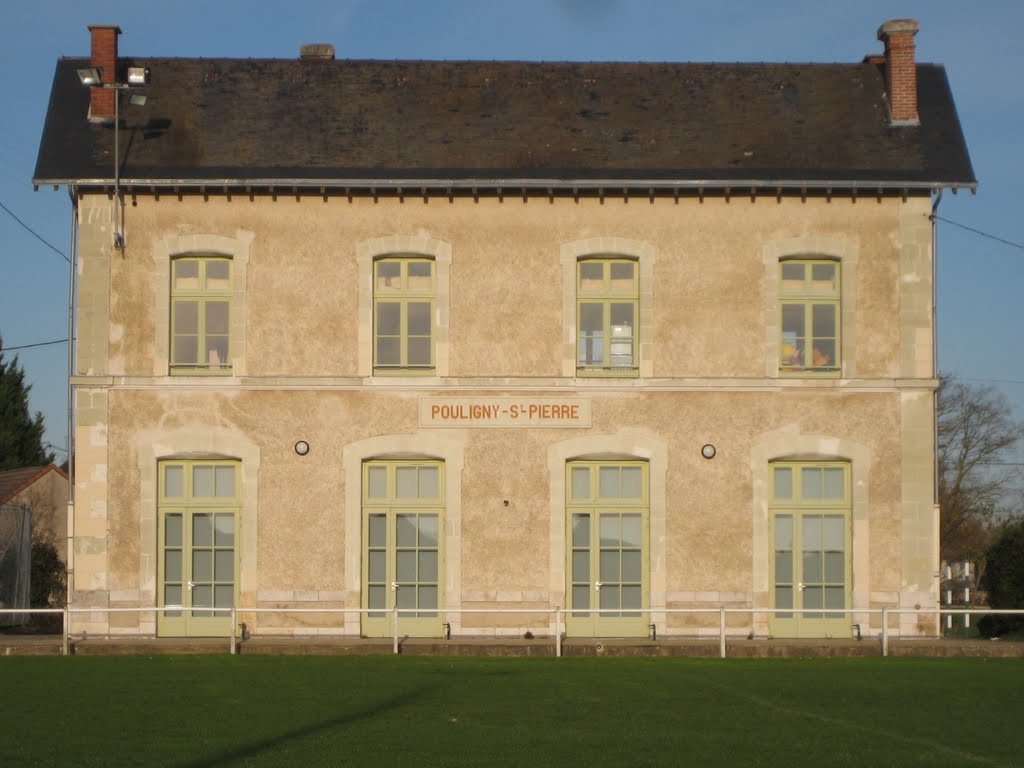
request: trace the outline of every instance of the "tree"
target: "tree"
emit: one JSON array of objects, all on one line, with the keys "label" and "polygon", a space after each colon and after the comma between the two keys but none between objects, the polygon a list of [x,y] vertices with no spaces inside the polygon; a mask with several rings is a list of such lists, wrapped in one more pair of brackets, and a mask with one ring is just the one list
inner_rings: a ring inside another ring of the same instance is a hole
[{"label": "tree", "polygon": [[937,448],[940,515],[940,543],[943,559],[978,559],[984,554],[992,535],[992,524],[1004,511],[1014,485],[1013,468],[1005,465],[1017,444],[1024,436],[1024,424],[1013,420],[1012,410],[1005,396],[992,387],[967,384],[949,376],[942,376],[937,401],[938,444]]},{"label": "tree", "polygon": [[29,416],[28,395],[32,385],[25,384],[23,371],[16,355],[9,363],[4,361],[2,339],[0,337],[0,470],[46,465],[54,462],[54,455],[46,451],[43,445],[44,427],[42,414],[37,411],[34,417]]},{"label": "tree", "polygon": [[[987,552],[985,582],[991,607],[1003,609],[1024,608],[1024,520],[1018,520],[1005,525],[996,540]],[[979,629],[985,636],[996,636],[1016,631],[1024,625],[1024,616],[995,614],[985,616],[979,624]]]}]

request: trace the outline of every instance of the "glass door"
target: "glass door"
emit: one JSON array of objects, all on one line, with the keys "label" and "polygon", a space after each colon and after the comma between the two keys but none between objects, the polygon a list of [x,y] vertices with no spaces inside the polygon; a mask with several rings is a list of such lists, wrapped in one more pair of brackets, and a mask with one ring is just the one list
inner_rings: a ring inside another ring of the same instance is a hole
[{"label": "glass door", "polygon": [[646,466],[644,462],[574,462],[569,465],[568,546],[568,598],[567,633],[572,636],[611,637],[645,636],[648,622],[644,611],[648,606],[647,583],[647,499]]},{"label": "glass door", "polygon": [[775,508],[772,513],[772,584],[773,606],[777,611],[770,620],[771,632],[775,637],[850,637],[852,622],[849,612],[851,588],[850,525],[848,467],[842,464],[821,465],[786,464],[773,467]]},{"label": "glass door", "polygon": [[160,469],[160,502],[158,529],[158,562],[159,604],[164,610],[158,613],[158,633],[162,636],[227,636],[231,632],[230,611],[236,600],[238,489],[237,464],[228,462],[162,462]]},{"label": "glass door", "polygon": [[441,603],[442,567],[442,465],[438,462],[379,462],[368,462],[364,468],[364,607],[373,610],[363,615],[362,633],[367,636],[390,636],[392,632],[393,607],[399,608],[399,635],[434,637],[442,635]]}]

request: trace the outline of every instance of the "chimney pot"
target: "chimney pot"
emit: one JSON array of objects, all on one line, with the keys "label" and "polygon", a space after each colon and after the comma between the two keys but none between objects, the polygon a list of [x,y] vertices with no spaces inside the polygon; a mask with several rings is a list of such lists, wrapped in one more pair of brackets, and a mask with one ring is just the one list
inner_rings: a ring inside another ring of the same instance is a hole
[{"label": "chimney pot", "polygon": [[305,60],[335,60],[335,45],[324,43],[319,44],[303,44],[300,48],[300,59]]},{"label": "chimney pot", "polygon": [[[114,84],[117,79],[118,55],[118,37],[122,31],[117,25],[90,25],[88,28],[91,34],[91,67],[100,70],[102,84]],[[91,92],[89,115],[90,121],[107,122],[113,120],[115,112],[115,91],[102,88],[92,87]]]},{"label": "chimney pot", "polygon": [[917,87],[914,37],[919,29],[918,21],[911,19],[896,19],[885,22],[879,29],[877,36],[885,45],[884,62],[884,72],[886,91],[888,96],[892,124],[915,125],[920,123],[917,105]]}]

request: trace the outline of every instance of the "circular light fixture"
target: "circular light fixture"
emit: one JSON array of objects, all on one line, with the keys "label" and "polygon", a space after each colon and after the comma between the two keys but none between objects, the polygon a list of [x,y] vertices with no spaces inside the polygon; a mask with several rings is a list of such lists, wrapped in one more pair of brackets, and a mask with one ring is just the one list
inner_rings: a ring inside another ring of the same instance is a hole
[{"label": "circular light fixture", "polygon": [[715,457],[717,452],[715,446],[711,444],[705,444],[701,449],[701,455],[706,459],[711,459]]},{"label": "circular light fixture", "polygon": [[300,456],[304,456],[308,454],[310,449],[308,442],[302,440],[295,442],[294,448],[295,452]]}]

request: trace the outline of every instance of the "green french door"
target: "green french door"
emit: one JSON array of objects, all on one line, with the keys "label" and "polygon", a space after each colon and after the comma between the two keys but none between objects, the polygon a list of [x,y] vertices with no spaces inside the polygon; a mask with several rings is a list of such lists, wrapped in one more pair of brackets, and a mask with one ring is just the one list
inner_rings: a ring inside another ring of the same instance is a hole
[{"label": "green french door", "polygon": [[648,499],[647,466],[645,462],[570,462],[567,467],[567,572],[568,576],[566,630],[568,635],[582,637],[625,637],[646,636],[648,622],[645,611],[648,607]]},{"label": "green french door", "polygon": [[771,576],[774,614],[770,620],[771,634],[777,637],[850,637],[852,622],[850,613],[852,580],[849,465],[841,463],[778,463],[773,465],[773,502],[771,511],[772,561]]},{"label": "green french door", "polygon": [[237,598],[237,533],[239,486],[238,464],[234,462],[190,461],[165,461],[160,464],[160,495],[158,529],[158,604],[164,610],[158,611],[158,634],[162,636],[228,636],[231,631],[230,610]]},{"label": "green french door", "polygon": [[443,574],[443,463],[429,461],[374,461],[364,464],[363,491],[363,607],[372,610],[362,615],[362,634],[371,637],[390,636],[393,632],[393,608],[398,608],[399,633],[403,636],[437,637],[442,635],[443,624],[441,613]]}]

